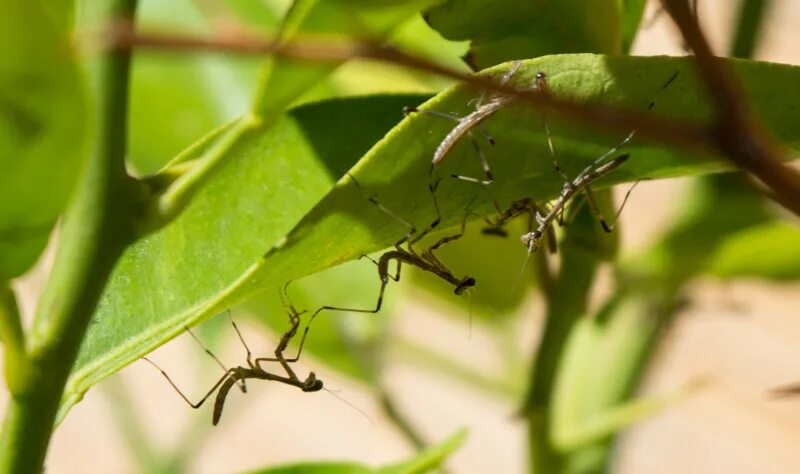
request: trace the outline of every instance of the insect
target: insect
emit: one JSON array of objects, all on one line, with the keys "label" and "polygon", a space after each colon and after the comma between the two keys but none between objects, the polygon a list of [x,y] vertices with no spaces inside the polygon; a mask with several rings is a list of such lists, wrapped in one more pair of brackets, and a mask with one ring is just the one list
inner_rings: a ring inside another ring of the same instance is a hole
[{"label": "insect", "polygon": [[[511,220],[519,216],[524,215],[528,215],[528,232],[534,231],[534,223],[543,213],[541,209],[532,198],[526,197],[513,202],[507,210],[499,210],[499,206],[495,203],[495,207],[498,208],[498,214],[493,218],[485,218],[486,226],[482,230],[482,234],[503,237],[507,237],[508,233],[505,229],[505,225]],[[553,254],[557,251],[557,243],[555,233],[551,226],[547,230],[547,241],[548,247]]]},{"label": "insect", "polygon": [[[616,213],[614,223],[610,225],[603,216],[591,191],[591,183],[608,174],[629,159],[629,154],[623,154],[609,160],[609,158],[631,142],[638,130],[632,129],[620,142],[597,158],[577,175],[574,179],[570,179],[561,168],[558,163],[550,129],[545,119],[545,133],[549,150],[557,173],[563,178],[564,184],[558,197],[550,206],[546,215],[536,211],[537,228],[521,236],[521,240],[526,246],[529,253],[540,248],[544,234],[552,228],[552,224],[557,218],[561,219],[566,206],[573,197],[582,191],[593,212],[597,217],[604,231],[611,232],[634,187],[638,181],[628,190],[619,209]],[[544,93],[549,93],[545,74],[540,72],[536,74],[537,89]],[[661,87],[659,94],[668,87],[680,74],[676,70]],[[647,111],[651,111],[656,103],[657,95],[648,104]]]},{"label": "insect", "polygon": [[[399,281],[402,264],[410,265],[431,273],[437,276],[454,287],[454,294],[461,295],[476,284],[475,279],[469,276],[458,277],[433,253],[446,244],[462,237],[464,233],[468,214],[462,220],[460,229],[457,233],[443,237],[420,253],[413,246],[432,231],[441,222],[441,216],[435,192],[440,180],[431,185],[429,189],[436,213],[436,219],[418,234],[413,224],[398,215],[383,205],[373,196],[368,197],[369,202],[386,214],[404,226],[408,228],[408,232],[394,244],[394,249],[383,253],[376,261],[364,255],[362,258],[368,258],[377,266],[379,278],[381,283],[376,304],[373,309],[359,308],[348,308],[333,306],[323,306],[316,310],[311,316],[301,339],[300,348],[304,344],[310,325],[319,313],[326,311],[346,311],[375,314],[379,312],[382,306],[385,290],[390,280]],[[396,264],[394,276],[390,273],[390,265],[393,260]],[[348,174],[355,185],[361,187],[353,176]]]},{"label": "insect", "polygon": [[[485,104],[485,93],[479,97],[476,106],[476,110],[463,117],[438,111],[418,109],[414,107],[405,107],[405,114],[417,112],[454,121],[458,124],[447,134],[437,147],[433,155],[428,177],[432,177],[434,170],[446,157],[457,143],[466,137],[469,139],[479,158],[484,175],[483,179],[454,174],[451,177],[488,186],[495,180],[485,155],[473,134],[473,130],[478,130],[490,145],[494,145],[494,139],[481,127],[482,123],[513,101],[513,97],[499,94],[491,94]],[[522,62],[516,61],[509,70],[499,80],[500,85],[506,84],[520,68]]]},{"label": "insect", "polygon": [[[630,158],[628,154],[623,154],[595,168],[593,164],[588,166],[571,181],[566,181],[559,196],[549,207],[549,211],[543,215],[537,211],[536,218],[538,224],[537,228],[521,236],[521,240],[526,246],[529,253],[536,251],[541,247],[545,232],[552,230],[552,223],[563,214],[564,209],[571,199],[580,191],[584,191],[590,206],[606,232],[611,232],[614,226],[607,223],[591,193],[590,184],[594,181],[608,174]],[[628,190],[619,211],[615,214],[618,217],[633,189],[633,187]]]},{"label": "insect", "polygon": [[[234,385],[238,385],[242,392],[246,393],[245,380],[254,379],[274,381],[297,387],[304,392],[315,392],[323,389],[323,381],[316,378],[315,372],[311,372],[304,380],[299,379],[289,363],[298,361],[302,348],[302,344],[299,348],[296,356],[292,358],[286,358],[284,354],[291,340],[296,334],[300,324],[300,316],[307,311],[298,312],[288,299],[287,291],[288,282],[281,292],[281,298],[289,316],[290,328],[281,338],[274,351],[275,357],[264,357],[253,359],[251,351],[245,341],[237,325],[231,317],[231,322],[242,344],[246,350],[246,358],[247,366],[240,366],[226,369],[211,351],[203,347],[199,340],[187,326],[186,330],[217,363],[225,369],[225,373],[198,402],[194,403],[182,392],[163,369],[145,356],[144,359],[158,369],[176,391],[192,408],[197,409],[216,392],[216,396],[212,418],[212,424],[217,425],[221,417],[225,401],[229,391]],[[285,376],[272,373],[265,370],[261,367],[261,362],[278,362],[286,372]]]}]

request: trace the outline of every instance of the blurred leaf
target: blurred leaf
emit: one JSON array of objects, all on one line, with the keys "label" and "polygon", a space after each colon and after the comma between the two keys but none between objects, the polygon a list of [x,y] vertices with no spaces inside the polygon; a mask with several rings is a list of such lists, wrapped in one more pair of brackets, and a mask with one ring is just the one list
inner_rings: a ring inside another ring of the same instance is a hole
[{"label": "blurred leaf", "polygon": [[[405,2],[385,2],[342,0],[295,0],[284,18],[280,38],[285,41],[291,40],[298,35],[319,34],[340,35],[362,39],[377,41],[384,39],[395,27],[434,0],[417,0]],[[259,90],[255,100],[254,112],[269,122],[307,91],[330,75],[343,62],[330,62],[324,63],[283,58],[275,58],[265,68]]]},{"label": "blurred leaf", "polygon": [[3,33],[3,40],[0,44],[0,204],[0,281],[20,275],[34,263],[45,246],[53,224],[68,200],[75,180],[82,168],[87,145],[87,106],[83,78],[76,63],[76,56],[61,25],[56,25],[49,13],[38,0],[11,0],[0,6],[0,29]]},{"label": "blurred leaf", "polygon": [[[249,108],[258,76],[258,68],[264,60],[252,58],[235,58],[215,55],[142,53],[134,55],[130,83],[129,163],[142,175],[148,175],[159,169],[171,158],[212,129],[245,113]],[[171,1],[148,0],[142,2],[137,15],[138,24],[143,28],[156,28],[169,31],[193,31],[207,34],[209,27],[192,0]]]},{"label": "blurred leaf", "polygon": [[[243,139],[175,222],[131,246],[119,262],[102,297],[66,389],[65,407],[71,405],[94,383],[208,317],[255,294],[391,245],[407,231],[365,198],[375,194],[383,205],[421,227],[435,217],[427,187],[431,155],[452,124],[420,113],[406,118],[381,140],[375,143],[401,116],[402,107],[421,99],[407,96],[378,96],[321,103],[292,110],[271,127],[257,128]],[[528,61],[514,79],[527,84],[539,69],[551,72],[553,93],[643,108],[676,69],[683,73],[661,96],[655,111],[697,119],[707,115],[685,59],[564,55]],[[557,195],[562,185],[552,167],[545,143],[541,117],[527,108],[511,107],[498,113],[486,126],[498,142],[489,154],[496,181],[491,191],[502,204],[527,196],[543,202]],[[800,109],[792,107],[792,94],[800,94],[800,68],[750,62],[733,62],[740,70],[746,86],[758,90],[769,89],[776,99],[760,104],[768,126],[789,145],[798,145]],[[712,157],[660,149],[637,142],[628,148],[633,157],[598,186],[648,177],[700,174],[726,168]],[[619,140],[590,132],[586,127],[561,127],[553,121],[561,166],[572,175]],[[470,202],[476,215],[492,212],[480,187],[445,179],[438,192],[443,230],[459,222]],[[476,171],[478,161],[467,142],[457,145],[440,170],[443,177],[462,168],[465,174]],[[442,92],[425,106],[437,110],[466,112],[471,95],[462,87]],[[360,189],[348,178],[335,183],[363,155],[363,160],[351,169],[362,185]],[[785,84],[785,90],[775,91],[774,83]],[[508,64],[491,72],[502,73]]]},{"label": "blurred leaf", "polygon": [[226,13],[230,13],[236,16],[237,19],[257,28],[262,32],[272,33],[277,29],[281,19],[276,2],[269,2],[246,0],[222,0],[216,4],[224,6],[227,10]]},{"label": "blurred leaf", "polygon": [[748,228],[723,239],[713,252],[708,265],[709,274],[723,278],[734,278],[744,276],[751,276],[777,280],[794,280],[800,277],[800,230],[797,225],[780,222],[772,222]]},{"label": "blurred leaf", "polygon": [[464,60],[475,69],[482,69],[508,60],[530,58],[559,53],[621,53],[621,13],[619,0],[569,0],[534,2],[523,0],[450,0],[427,10],[424,15],[429,24],[446,38],[453,40],[471,40],[470,50]]},{"label": "blurred leaf", "polygon": [[460,447],[466,437],[466,430],[461,430],[439,445],[421,452],[411,459],[400,463],[379,468],[372,468],[356,463],[307,463],[252,471],[252,474],[387,474],[421,474],[426,473],[440,466],[450,454]]},{"label": "blurred leaf", "polygon": [[631,48],[638,32],[640,24],[642,20],[647,0],[622,0],[622,52],[627,54]]},{"label": "blurred leaf", "polygon": [[661,241],[641,255],[623,263],[625,278],[634,278],[646,284],[655,284],[669,299],[689,279],[704,271],[714,255],[710,249],[716,248],[731,235],[755,225],[760,225],[771,218],[764,201],[739,174],[728,174],[698,179],[680,202],[684,207],[683,215],[673,228],[662,237]]},{"label": "blurred leaf", "polygon": [[432,469],[438,467],[444,462],[445,458],[451,454],[462,445],[467,436],[467,429],[462,429],[445,441],[438,445],[418,453],[416,457],[407,461],[379,469],[377,472],[381,474],[411,474],[428,472]]}]

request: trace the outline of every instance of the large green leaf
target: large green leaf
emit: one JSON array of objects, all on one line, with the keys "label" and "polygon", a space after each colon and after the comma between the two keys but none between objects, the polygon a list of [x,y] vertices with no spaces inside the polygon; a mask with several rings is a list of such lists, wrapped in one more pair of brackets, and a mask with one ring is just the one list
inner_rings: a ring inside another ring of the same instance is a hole
[{"label": "large green leaf", "polygon": [[82,165],[87,143],[87,111],[84,84],[76,60],[76,55],[63,29],[64,25],[55,23],[50,11],[35,0],[10,0],[0,6],[0,29],[4,38],[0,44],[0,281],[22,274],[33,264],[45,245],[52,226],[67,200]]},{"label": "large green leaf", "polygon": [[379,468],[372,468],[356,463],[306,463],[265,469],[251,472],[254,474],[392,474],[423,474],[439,467],[449,455],[461,445],[466,437],[466,431],[462,430],[437,446],[418,453],[415,457],[409,460]]},{"label": "large green leaf", "polygon": [[[380,202],[421,227],[432,221],[434,214],[427,188],[429,163],[434,149],[452,125],[447,121],[423,115],[409,116],[376,143],[386,130],[401,118],[401,106],[415,102],[411,97],[376,97],[319,103],[284,114],[271,128],[253,130],[240,144],[229,151],[228,159],[177,220],[136,244],[122,257],[104,293],[66,389],[66,406],[77,400],[91,385],[204,319],[252,295],[386,247],[407,231],[368,202],[365,195],[376,195]],[[563,55],[527,61],[514,80],[528,84],[539,70],[549,73],[554,93],[610,102],[642,110],[676,70],[682,75],[660,96],[654,112],[697,119],[709,116],[686,59]],[[520,106],[503,110],[485,124],[498,143],[487,151],[496,179],[491,192],[502,204],[528,195],[542,202],[555,196],[562,187],[546,149],[541,115]],[[800,89],[800,68],[738,61],[734,63],[772,131],[794,150],[800,142],[799,109],[795,106]],[[642,178],[700,174],[726,167],[712,158],[662,149],[637,140],[629,148],[631,159],[607,178],[603,185]],[[561,166],[572,175],[621,139],[563,123],[550,116]],[[475,214],[491,211],[480,186],[446,179],[438,191],[445,229],[459,222],[470,203]],[[436,110],[466,112],[472,95],[464,87],[445,91],[424,106]],[[442,172],[479,173],[473,149],[464,142],[445,161]],[[348,178],[338,180],[363,155],[361,161],[350,170],[361,182],[361,190]],[[366,296],[365,307],[375,304],[371,294]],[[491,72],[497,74],[507,69],[506,64]],[[774,83],[786,86],[776,92]]]},{"label": "large green leaf", "polygon": [[527,0],[449,0],[426,11],[425,17],[429,24],[447,38],[453,40],[471,40],[471,48],[465,60],[477,70],[513,59],[527,58],[560,53],[620,53],[622,45],[622,16],[620,0],[549,0],[532,2]]}]

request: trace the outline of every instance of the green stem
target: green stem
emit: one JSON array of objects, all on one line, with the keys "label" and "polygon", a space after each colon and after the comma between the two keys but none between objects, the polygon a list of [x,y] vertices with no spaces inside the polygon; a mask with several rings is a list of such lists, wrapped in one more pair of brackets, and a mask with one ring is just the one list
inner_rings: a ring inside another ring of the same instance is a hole
[{"label": "green stem", "polygon": [[1,282],[0,287],[0,339],[2,339],[4,352],[4,373],[7,387],[12,394],[18,391],[27,372],[28,360],[25,351],[25,337],[22,329],[20,316],[15,295],[7,282]]},{"label": "green stem", "polygon": [[736,28],[731,53],[732,57],[749,58],[753,55],[762,25],[765,12],[769,6],[769,0],[742,0],[739,9]]},{"label": "green stem", "polygon": [[490,377],[475,371],[474,367],[461,363],[440,354],[423,346],[402,338],[397,338],[393,343],[394,348],[399,356],[419,363],[422,367],[454,378],[486,393],[506,399],[510,399],[518,393],[518,389],[506,379],[497,377]]},{"label": "green stem", "polygon": [[396,405],[393,398],[384,387],[378,387],[381,407],[386,415],[392,423],[411,444],[417,451],[421,451],[426,448],[426,444],[422,437],[412,425],[406,417],[401,414]]},{"label": "green stem", "polygon": [[567,231],[559,250],[561,259],[560,270],[550,290],[544,295],[547,299],[547,311],[544,331],[531,368],[529,389],[524,408],[528,420],[530,467],[532,473],[555,473],[561,471],[564,460],[550,440],[552,417],[550,407],[557,376],[558,365],[570,334],[579,318],[586,313],[588,297],[600,259],[602,248],[607,242],[608,237],[599,235],[594,217],[585,205]]},{"label": "green stem", "polygon": [[[12,397],[5,415],[0,443],[0,472],[41,472],[56,414],[67,378],[102,290],[116,261],[125,247],[133,238],[131,223],[137,207],[132,190],[132,181],[126,174],[124,166],[129,62],[129,52],[106,53],[97,60],[97,94],[95,102],[97,131],[91,152],[64,217],[61,239],[53,270],[38,306],[34,326],[29,339],[29,370]],[[104,5],[105,18],[131,17],[135,9],[136,0],[113,0]]]}]

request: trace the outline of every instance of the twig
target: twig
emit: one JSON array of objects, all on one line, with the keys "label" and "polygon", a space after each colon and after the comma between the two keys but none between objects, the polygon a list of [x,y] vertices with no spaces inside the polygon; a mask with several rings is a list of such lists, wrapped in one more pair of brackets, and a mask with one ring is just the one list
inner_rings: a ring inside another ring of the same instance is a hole
[{"label": "twig", "polygon": [[550,95],[540,94],[533,90],[519,90],[484,76],[466,74],[388,46],[366,41],[324,39],[309,37],[289,42],[269,41],[245,35],[214,37],[137,32],[128,22],[114,22],[103,33],[102,48],[128,50],[134,48],[174,51],[214,52],[253,55],[272,55],[312,61],[341,61],[354,58],[363,58],[384,61],[458,80],[474,88],[509,96],[550,113],[554,112],[598,128],[619,132],[635,129],[642,135],[663,144],[704,152],[720,152],[738,167],[752,174],[768,187],[774,199],[800,217],[800,175],[782,164],[778,145],[742,104],[740,90],[719,60],[713,56],[707,43],[686,0],[663,0],[665,7],[681,29],[687,44],[696,52],[699,72],[708,86],[709,93],[718,110],[719,120],[710,126],[685,123],[627,111],[606,105],[573,102]]},{"label": "twig", "polygon": [[587,124],[610,131],[626,133],[635,128],[640,134],[656,141],[697,151],[708,152],[713,143],[710,139],[711,130],[703,125],[688,125],[683,122],[625,110],[604,104],[578,103],[551,95],[542,95],[533,90],[519,90],[511,85],[501,84],[486,76],[466,74],[420,57],[414,56],[392,47],[371,42],[340,38],[305,36],[301,39],[289,42],[280,42],[252,37],[244,34],[206,37],[180,34],[135,31],[128,22],[115,22],[102,32],[101,49],[148,49],[162,51],[210,52],[257,56],[270,55],[311,61],[334,62],[357,58],[372,59],[391,63],[453,79],[477,89],[509,96],[548,112],[554,112]]},{"label": "twig", "polygon": [[662,0],[666,10],[678,27],[686,42],[697,57],[695,62],[699,75],[705,83],[708,94],[717,109],[717,118],[710,137],[716,143],[716,147],[732,162],[738,167],[752,174],[771,190],[775,200],[800,217],[800,174],[782,163],[780,158],[782,150],[744,101],[740,86],[724,63],[714,55],[686,0]]}]

